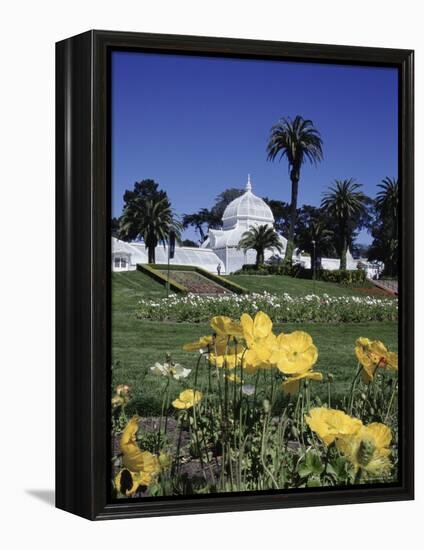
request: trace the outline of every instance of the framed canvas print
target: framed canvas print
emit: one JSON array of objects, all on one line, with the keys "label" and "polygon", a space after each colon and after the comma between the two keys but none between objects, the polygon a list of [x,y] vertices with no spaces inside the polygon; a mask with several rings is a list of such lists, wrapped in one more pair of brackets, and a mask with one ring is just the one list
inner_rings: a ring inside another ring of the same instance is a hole
[{"label": "framed canvas print", "polygon": [[90,519],[102,519],[413,499],[413,51],[402,50],[98,31],[91,31],[57,43],[56,135],[57,253],[57,466],[56,503],[58,507]]}]

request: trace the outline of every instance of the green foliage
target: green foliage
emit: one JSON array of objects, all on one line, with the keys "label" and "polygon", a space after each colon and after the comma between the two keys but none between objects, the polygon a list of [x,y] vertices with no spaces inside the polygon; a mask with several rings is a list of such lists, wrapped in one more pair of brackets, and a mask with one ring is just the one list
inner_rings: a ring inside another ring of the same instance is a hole
[{"label": "green foliage", "polygon": [[122,215],[119,220],[119,238],[130,241],[139,238],[144,240],[148,253],[148,259],[149,263],[155,263],[155,249],[158,244],[167,242],[171,231],[175,233],[177,239],[180,239],[182,225],[174,218],[169,200],[165,191],[158,189],[158,184],[152,180],[145,180],[134,183],[134,191],[125,191],[124,198],[124,206]]},{"label": "green foliage", "polygon": [[[190,387],[196,386],[202,397],[198,404],[186,410],[174,412],[177,419],[169,433],[169,410],[163,410],[155,431],[137,433],[137,443],[140,449],[157,454],[164,449],[171,455],[170,465],[160,472],[157,478],[144,494],[150,496],[188,495],[240,491],[346,486],[374,482],[394,482],[397,477],[398,431],[397,376],[379,368],[371,384],[365,384],[358,379],[359,369],[350,368],[348,374],[350,390],[345,391],[343,399],[331,405],[317,397],[318,384],[302,384],[298,393],[291,399],[281,393],[281,372],[266,370],[258,371],[253,381],[254,392],[248,395],[244,394],[240,385],[228,381],[227,375],[235,372],[224,367],[218,370],[204,357],[202,363],[195,361],[192,379],[186,382]],[[312,430],[304,419],[317,406],[345,412],[351,417],[361,420],[364,427],[378,421],[390,430],[389,467],[385,472],[378,472],[379,457],[373,455],[375,447],[369,442],[362,440],[357,455],[352,456],[343,452],[336,442],[325,444],[316,429]],[[182,388],[176,387],[168,394],[168,382],[160,378],[156,382],[158,392],[172,399]],[[357,460],[362,460],[365,464],[374,459],[377,468],[375,472],[357,467]],[[119,455],[114,455],[113,466],[118,470],[122,467]],[[282,405],[278,410],[275,405],[278,397],[282,397]],[[241,376],[242,367],[236,367],[236,373]],[[203,378],[199,375],[204,369],[208,374]]]},{"label": "green foliage", "polygon": [[378,185],[381,189],[378,194],[375,202],[376,210],[376,216],[371,228],[373,239],[368,256],[369,260],[378,260],[384,262],[384,276],[396,277],[398,273],[399,240],[398,239],[398,215],[399,201],[398,180],[393,178],[386,178]]},{"label": "green foliage", "polygon": [[225,209],[230,202],[244,193],[244,189],[230,188],[220,193],[216,198],[214,206],[210,209],[206,208],[202,208],[197,212],[183,215],[183,228],[194,227],[195,230],[199,235],[201,243],[205,240],[207,231],[210,228],[220,228],[222,224],[222,217]]},{"label": "green foliage", "polygon": [[298,186],[300,178],[300,171],[302,166],[305,161],[315,164],[322,160],[323,155],[322,148],[322,140],[319,132],[314,126],[312,121],[297,115],[293,120],[288,117],[282,118],[272,127],[267,147],[268,160],[273,161],[279,158],[279,160],[286,158],[289,166],[291,185],[290,220],[288,234],[288,239],[285,258],[285,263],[291,266],[294,246],[294,235],[297,213]]},{"label": "green foliage", "polygon": [[355,230],[360,226],[361,216],[364,216],[366,212],[366,204],[370,201],[359,189],[363,186],[351,178],[343,180],[335,180],[334,183],[323,196],[321,204],[321,208],[325,209],[336,220],[338,240],[337,241],[340,257],[340,266],[341,270],[346,270],[346,258],[348,247],[352,243]]},{"label": "green foliage", "polygon": [[[302,279],[313,280],[313,270],[304,268],[297,264],[290,266],[282,263],[280,264],[262,264],[256,267],[255,265],[245,264],[241,269],[233,274],[238,275],[242,274],[247,275],[273,275],[288,276]],[[349,286],[367,285],[366,271],[360,269],[354,270],[329,270],[321,269],[316,271],[315,275],[317,280]]]},{"label": "green foliage", "polygon": [[323,281],[337,283],[344,285],[359,285],[367,283],[366,271],[360,269],[354,270],[345,270],[341,269],[339,270],[320,270],[318,273],[318,278]]},{"label": "green foliage", "polygon": [[254,226],[244,233],[239,243],[238,248],[246,251],[252,249],[256,251],[256,266],[263,264],[265,251],[271,249],[280,252],[282,251],[282,245],[279,237],[276,231],[271,227],[267,225],[261,225],[259,226]]}]

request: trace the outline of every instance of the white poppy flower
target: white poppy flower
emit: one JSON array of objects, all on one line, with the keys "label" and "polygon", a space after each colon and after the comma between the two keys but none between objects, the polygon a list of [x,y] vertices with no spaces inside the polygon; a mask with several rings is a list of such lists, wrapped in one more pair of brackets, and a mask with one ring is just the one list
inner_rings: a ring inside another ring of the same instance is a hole
[{"label": "white poppy flower", "polygon": [[161,364],[156,362],[154,366],[150,368],[151,372],[156,375],[168,376],[172,377],[177,380],[185,378],[190,374],[191,370],[183,367],[179,364],[173,364],[167,363]]},{"label": "white poppy flower", "polygon": [[179,380],[185,378],[190,374],[191,370],[192,369],[185,368],[178,364],[177,364],[170,368],[170,374],[177,380]]},{"label": "white poppy flower", "polygon": [[255,390],[255,386],[251,384],[245,384],[243,385],[242,386],[242,393],[248,396],[250,396],[254,394]]},{"label": "white poppy flower", "polygon": [[159,375],[165,376],[169,376],[169,367],[168,363],[161,364],[157,361],[154,366],[150,368],[151,372],[156,375],[161,376]]}]

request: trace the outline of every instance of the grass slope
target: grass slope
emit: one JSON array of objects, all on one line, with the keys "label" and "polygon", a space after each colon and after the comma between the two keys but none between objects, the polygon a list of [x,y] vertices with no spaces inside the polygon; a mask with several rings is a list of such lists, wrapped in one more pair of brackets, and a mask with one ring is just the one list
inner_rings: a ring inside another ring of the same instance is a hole
[{"label": "grass slope", "polygon": [[[112,273],[112,340],[113,384],[125,383],[132,387],[134,396],[133,409],[143,416],[160,413],[164,380],[152,375],[148,369],[157,361],[164,362],[166,353],[171,352],[174,360],[189,368],[194,368],[198,354],[185,352],[181,349],[183,344],[210,332],[208,324],[192,324],[149,322],[136,319],[135,312],[138,299],[149,297],[164,297],[167,293],[162,286],[140,272]],[[347,391],[357,365],[354,353],[354,344],[357,337],[362,336],[383,340],[392,350],[397,350],[397,322],[376,322],[371,323],[330,325],[322,324],[293,324],[275,327],[275,332],[298,330],[304,330],[310,333],[319,351],[319,358],[315,369],[325,373],[331,372],[335,378],[334,391],[339,396]],[[289,290],[293,294],[307,293],[307,281],[289,279],[295,283],[293,287],[298,291]],[[183,387],[183,383],[172,382],[172,394],[176,396]],[[254,286],[252,280],[258,277],[241,276],[242,280],[241,284]],[[315,387],[322,396],[326,390],[325,384],[316,383]],[[202,367],[199,384],[206,383],[206,368]],[[193,384],[194,371],[184,383],[187,387]],[[331,283],[320,283],[325,286]]]},{"label": "grass slope", "polygon": [[228,279],[246,288],[252,292],[267,292],[277,294],[286,292],[292,295],[323,294],[325,293],[331,296],[335,296],[358,295],[362,296],[366,295],[385,294],[378,290],[370,283],[364,284],[363,288],[352,288],[334,283],[319,281],[315,281],[295,278],[287,276],[271,275],[229,275]]}]

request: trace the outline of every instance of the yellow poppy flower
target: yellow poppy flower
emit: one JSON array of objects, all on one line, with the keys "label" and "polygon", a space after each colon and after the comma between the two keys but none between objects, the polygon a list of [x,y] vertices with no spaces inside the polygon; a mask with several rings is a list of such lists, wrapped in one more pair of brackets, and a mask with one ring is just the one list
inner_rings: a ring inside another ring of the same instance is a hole
[{"label": "yellow poppy flower", "polygon": [[139,416],[133,416],[127,425],[122,434],[120,441],[120,448],[123,455],[122,459],[124,466],[132,472],[144,473],[146,474],[153,475],[159,472],[159,465],[157,457],[153,454],[147,451],[142,451],[136,443],[136,434],[138,430],[138,426]]},{"label": "yellow poppy flower", "polygon": [[355,353],[359,363],[363,366],[362,375],[363,383],[368,383],[372,381],[377,368],[387,368],[394,371],[398,371],[398,357],[397,353],[388,351],[384,344],[380,341],[372,341],[367,338],[361,337],[356,340]]},{"label": "yellow poppy flower", "polygon": [[240,346],[225,347],[223,350],[221,346],[217,349],[217,353],[211,352],[209,355],[209,359],[212,364],[220,368],[224,367],[231,370],[240,365],[242,360],[245,349],[243,346],[239,345]]},{"label": "yellow poppy flower", "polygon": [[352,465],[356,472],[360,468],[366,472],[371,476],[378,476],[386,473],[391,469],[390,452],[389,446],[391,442],[392,436],[390,428],[384,424],[380,423],[372,423],[367,426],[362,426],[360,430],[355,434],[341,436],[336,442],[337,447]]},{"label": "yellow poppy flower", "polygon": [[272,321],[266,314],[260,311],[256,315],[254,319],[248,314],[243,314],[239,320],[243,329],[243,335],[248,349],[244,355],[243,365],[247,372],[252,372],[259,367],[272,367],[268,361],[271,355],[271,351],[275,343],[276,338],[272,331]]},{"label": "yellow poppy flower", "polygon": [[116,475],[114,480],[116,489],[122,494],[126,496],[130,496],[136,492],[140,486],[149,486],[153,482],[155,478],[152,474],[144,472],[132,472],[128,469],[124,468]]},{"label": "yellow poppy flower", "polygon": [[228,347],[229,341],[228,336],[222,335],[217,335],[215,336],[204,336],[200,337],[197,341],[189,343],[183,345],[183,349],[186,351],[202,351],[215,352],[219,355],[223,354],[225,349]]},{"label": "yellow poppy flower", "polygon": [[363,426],[361,420],[351,417],[342,411],[323,407],[318,407],[310,410],[307,416],[305,414],[305,419],[311,430],[315,432],[327,446],[332,443],[338,438],[345,435],[352,435],[357,433],[361,428]]},{"label": "yellow poppy flower", "polygon": [[200,402],[203,396],[202,392],[195,390],[191,389],[187,389],[180,393],[179,397],[172,402],[173,408],[182,409],[187,409],[191,408],[195,405]]},{"label": "yellow poppy flower", "polygon": [[243,329],[240,323],[226,316],[216,316],[211,319],[210,324],[212,328],[217,335],[234,337],[239,338],[243,337]]},{"label": "yellow poppy flower", "polygon": [[197,341],[189,343],[183,345],[183,349],[186,351],[197,351],[201,349],[206,348],[206,349],[211,345],[212,345],[213,340],[213,336],[201,336]]},{"label": "yellow poppy flower", "polygon": [[318,357],[318,351],[316,347],[313,343],[312,337],[308,333],[301,331],[295,331],[289,334],[281,334],[276,338],[276,342],[271,354],[270,362],[276,365],[280,371],[286,374],[301,374],[311,369],[316,362]]},{"label": "yellow poppy flower", "polygon": [[322,373],[309,371],[304,373],[295,375],[289,378],[283,382],[282,386],[284,393],[292,395],[299,391],[300,381],[302,379],[308,379],[318,381],[322,381],[323,377]]}]

